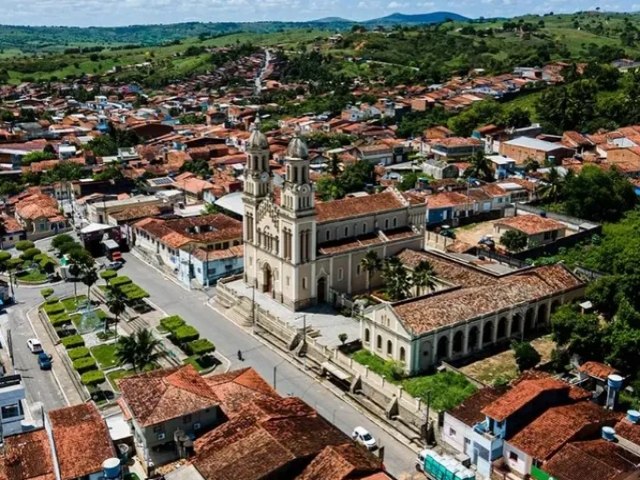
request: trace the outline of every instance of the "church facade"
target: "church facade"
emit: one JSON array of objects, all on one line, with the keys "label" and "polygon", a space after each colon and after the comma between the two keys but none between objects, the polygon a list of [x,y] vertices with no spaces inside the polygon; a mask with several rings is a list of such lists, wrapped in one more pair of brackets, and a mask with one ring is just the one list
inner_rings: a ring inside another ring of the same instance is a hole
[{"label": "church facade", "polygon": [[[406,248],[423,249],[426,207],[423,201],[406,196],[392,188],[380,193],[326,202],[315,202],[313,185],[310,180],[308,150],[304,140],[296,136],[288,146],[285,159],[285,182],[279,190],[274,188],[269,163],[269,146],[265,136],[254,128],[248,141],[243,200],[245,208],[243,231],[245,281],[259,291],[265,292],[292,310],[298,310],[320,303],[335,302],[337,295],[364,292],[367,288],[367,272],[359,266],[361,259],[372,249],[382,259],[395,255]],[[372,280],[372,285],[380,281],[377,275]]]}]

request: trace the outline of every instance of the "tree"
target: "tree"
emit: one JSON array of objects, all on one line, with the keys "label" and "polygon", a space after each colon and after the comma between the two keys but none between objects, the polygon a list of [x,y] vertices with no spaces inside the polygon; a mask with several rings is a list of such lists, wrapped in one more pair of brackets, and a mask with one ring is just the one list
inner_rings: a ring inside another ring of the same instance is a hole
[{"label": "tree", "polygon": [[370,294],[371,288],[371,282],[372,278],[376,271],[380,270],[382,266],[382,262],[375,251],[369,250],[361,260],[360,263],[361,268],[366,272],[367,276],[367,293]]},{"label": "tree", "polygon": [[545,179],[545,183],[536,191],[542,201],[557,202],[562,197],[564,181],[557,168],[552,167]]},{"label": "tree", "polygon": [[382,271],[382,275],[385,286],[385,290],[393,302],[405,299],[409,294],[411,286],[411,279],[398,257],[392,257],[385,260]]},{"label": "tree", "polygon": [[435,274],[432,264],[426,260],[421,260],[414,269],[411,278],[412,283],[416,288],[418,296],[422,294],[422,289],[432,290],[436,288],[437,284]]},{"label": "tree", "polygon": [[213,214],[221,213],[221,212],[220,208],[216,205],[212,203],[208,202],[206,202],[204,207],[202,210],[202,214],[206,215]]},{"label": "tree", "polygon": [[[114,323],[115,335],[117,339],[117,327],[121,314],[125,312],[126,306],[125,297],[118,287],[111,287],[108,291],[107,296],[106,303],[110,312],[114,315]],[[108,321],[105,321],[105,334],[108,330]]]},{"label": "tree", "polygon": [[401,191],[409,190],[415,188],[418,180],[418,173],[414,172],[410,172],[403,175],[401,181],[397,184],[397,188]]},{"label": "tree", "polygon": [[87,299],[90,304],[91,285],[92,287],[97,281],[99,277],[97,271],[95,267],[85,267],[83,272],[83,276],[82,281],[87,287]]},{"label": "tree", "polygon": [[338,336],[338,338],[342,345],[344,345],[348,337],[349,336],[345,333],[340,333]]},{"label": "tree", "polygon": [[75,244],[75,240],[70,235],[66,234],[60,234],[55,236],[52,240],[51,244],[53,248],[58,249],[63,245],[69,243],[74,242]]},{"label": "tree", "polygon": [[541,361],[541,356],[529,342],[513,342],[511,347],[514,351],[516,362],[520,371],[522,372],[533,368]]},{"label": "tree", "polygon": [[464,176],[474,178],[486,181],[490,181],[494,179],[494,176],[490,161],[489,161],[482,150],[477,150],[469,160],[470,166],[464,171]]},{"label": "tree", "polygon": [[523,232],[518,230],[508,230],[504,232],[500,238],[500,243],[511,252],[517,252],[521,251],[525,249],[528,243],[528,239],[527,235]]},{"label": "tree", "polygon": [[34,244],[32,241],[26,240],[21,240],[17,242],[16,241],[15,248],[19,251],[26,251],[27,249],[34,248]]},{"label": "tree", "polygon": [[117,343],[116,355],[121,365],[127,364],[131,364],[135,372],[155,363],[158,361],[160,354],[156,351],[161,342],[153,336],[150,330],[144,329],[139,329],[128,337],[121,337]]},{"label": "tree", "polygon": [[332,153],[330,159],[329,164],[330,174],[335,178],[337,178],[340,173],[340,163],[338,157],[336,153]]}]

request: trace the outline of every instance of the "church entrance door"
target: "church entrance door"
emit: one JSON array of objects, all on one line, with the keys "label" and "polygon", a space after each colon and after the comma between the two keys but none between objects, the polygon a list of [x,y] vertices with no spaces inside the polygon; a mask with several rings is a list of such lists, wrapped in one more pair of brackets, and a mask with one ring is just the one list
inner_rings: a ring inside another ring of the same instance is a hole
[{"label": "church entrance door", "polygon": [[326,277],[322,277],[318,279],[317,284],[317,299],[318,303],[323,303],[327,301],[327,294]]},{"label": "church entrance door", "polygon": [[271,269],[269,265],[265,263],[263,270],[263,287],[262,291],[265,292],[272,293],[273,286],[272,281],[272,277],[273,277]]}]

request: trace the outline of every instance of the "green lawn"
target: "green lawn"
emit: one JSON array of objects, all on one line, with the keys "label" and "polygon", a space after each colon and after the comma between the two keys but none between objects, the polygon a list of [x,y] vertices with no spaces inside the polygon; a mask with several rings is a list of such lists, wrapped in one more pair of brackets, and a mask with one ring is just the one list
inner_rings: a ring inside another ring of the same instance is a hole
[{"label": "green lawn", "polygon": [[34,269],[22,274],[17,274],[16,276],[19,281],[29,283],[38,283],[43,282],[47,280],[47,274],[40,271],[36,269]]},{"label": "green lawn", "polygon": [[102,369],[106,369],[111,368],[118,365],[118,361],[116,357],[116,344],[112,343],[113,344],[106,344],[95,346],[90,349],[91,353],[98,363]]},{"label": "green lawn", "polygon": [[61,301],[65,307],[66,311],[71,313],[77,311],[79,305],[83,303],[87,300],[87,295],[79,295],[76,297],[72,297],[65,299]]},{"label": "green lawn", "polygon": [[429,375],[402,378],[399,374],[399,364],[384,359],[363,349],[353,353],[352,358],[359,363],[369,366],[370,370],[385,377],[388,381],[402,386],[407,393],[426,402],[430,400],[431,408],[440,411],[449,409],[457,406],[476,391],[476,387],[467,380],[464,376],[457,373],[447,371]]}]

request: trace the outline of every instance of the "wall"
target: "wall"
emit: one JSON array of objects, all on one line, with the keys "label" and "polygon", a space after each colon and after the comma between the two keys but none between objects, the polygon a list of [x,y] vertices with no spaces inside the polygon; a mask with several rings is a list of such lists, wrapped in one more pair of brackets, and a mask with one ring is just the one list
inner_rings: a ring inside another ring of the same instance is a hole
[{"label": "wall", "polygon": [[[450,448],[457,452],[466,454],[476,466],[477,472],[481,478],[489,479],[491,475],[492,463],[491,452],[496,450],[501,444],[501,440],[485,436],[475,431],[469,426],[468,426],[445,411],[443,425],[441,432],[441,440]],[[456,432],[451,435],[451,428]]]},{"label": "wall", "polygon": [[[219,421],[218,407],[213,405],[210,409],[197,412],[190,415],[191,419],[185,424],[182,417],[163,422],[160,426],[161,430],[157,432],[154,431],[154,426],[144,427],[136,426],[137,431],[141,434],[144,439],[144,444],[146,448],[152,448],[158,445],[162,445],[173,441],[174,432],[179,428],[188,434],[194,433],[197,436],[202,435],[215,426]],[[200,422],[201,428],[194,431],[193,425]],[[156,437],[161,433],[165,433],[165,438],[160,440]]]},{"label": "wall", "polygon": [[[531,469],[532,458],[513,446],[506,442],[505,441],[503,453],[504,460],[510,469],[522,476],[528,475]],[[512,455],[518,458],[512,458]]]}]

